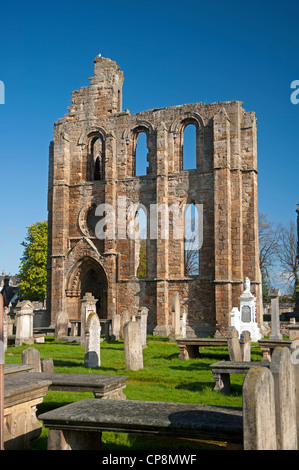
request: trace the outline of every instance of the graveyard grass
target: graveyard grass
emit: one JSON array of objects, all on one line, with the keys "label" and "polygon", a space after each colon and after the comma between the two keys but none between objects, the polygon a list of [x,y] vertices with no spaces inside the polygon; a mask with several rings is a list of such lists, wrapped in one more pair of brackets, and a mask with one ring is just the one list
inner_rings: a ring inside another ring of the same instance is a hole
[{"label": "graveyard grass", "polygon": [[[78,343],[71,343],[54,341],[54,337],[46,337],[45,344],[35,344],[31,346],[39,349],[41,358],[52,357],[54,362],[55,372],[72,373],[120,375],[128,376],[127,385],[124,391],[128,400],[175,402],[227,406],[242,407],[242,387],[244,374],[231,374],[231,391],[228,396],[213,390],[215,384],[211,370],[209,365],[222,360],[229,360],[228,347],[212,347],[200,348],[200,358],[187,360],[178,359],[179,349],[175,341],[154,336],[147,336],[147,347],[143,350],[144,368],[138,371],[129,370],[125,368],[123,340],[108,342],[104,340],[101,343],[101,366],[95,369],[85,368],[84,363],[84,348]],[[162,449],[166,450],[198,448],[211,449],[222,449],[224,444],[215,447],[215,443],[205,443],[198,441],[176,440],[158,437],[147,437],[131,434],[103,432],[102,450],[121,450],[140,449],[149,450]],[[39,414],[66,404],[86,398],[94,398],[92,393],[48,391],[43,401],[38,407]],[[22,364],[22,352],[28,345],[17,347],[11,346],[7,348],[5,360],[7,364]],[[33,443],[33,448],[37,450],[45,450],[47,443],[47,430],[43,428],[42,435]],[[256,361],[261,360],[261,352],[257,345],[252,344],[251,360]]]}]

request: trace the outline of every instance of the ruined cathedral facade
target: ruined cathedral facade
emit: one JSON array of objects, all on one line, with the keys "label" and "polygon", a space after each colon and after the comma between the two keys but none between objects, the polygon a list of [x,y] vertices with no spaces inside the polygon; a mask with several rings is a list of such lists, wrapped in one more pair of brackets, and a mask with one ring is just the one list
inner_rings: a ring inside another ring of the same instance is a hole
[{"label": "ruined cathedral facade", "polygon": [[[150,110],[131,115],[128,110],[122,111],[123,74],[116,62],[97,56],[90,85],[73,92],[69,112],[54,125],[54,136],[50,146],[48,208],[49,232],[48,245],[48,285],[47,302],[53,325],[58,312],[65,311],[71,320],[80,318],[81,300],[88,291],[97,299],[97,313],[102,319],[127,311],[135,315],[141,307],[148,307],[148,332],[165,336],[173,332],[172,301],[175,293],[179,294],[181,310],[186,312],[189,333],[199,335],[212,335],[229,327],[231,308],[238,307],[245,277],[250,279],[252,292],[257,298],[257,320],[260,320],[260,283],[258,239],[256,119],[254,112],[246,112],[239,101],[222,102],[209,104],[197,103]],[[166,219],[161,218],[160,208],[184,208],[192,205],[200,212],[198,227],[201,232],[201,242],[192,253],[196,259],[194,272],[186,270],[186,234],[184,228],[184,209],[175,215],[173,210],[168,211],[167,236],[162,236]],[[144,271],[138,276],[141,240],[128,235],[126,231],[131,218],[135,225],[139,207],[145,212],[146,234],[142,242]],[[184,133],[189,124],[195,127],[195,160],[193,169],[184,169]],[[137,175],[137,142],[141,133],[146,137],[147,157],[146,175]],[[158,208],[156,237],[150,235],[152,219],[151,207]],[[104,204],[114,210],[114,221],[107,212],[98,209]],[[104,236],[97,236],[98,223],[102,223]],[[178,224],[182,233],[181,237],[173,236]],[[182,228],[178,223],[182,219]]]}]

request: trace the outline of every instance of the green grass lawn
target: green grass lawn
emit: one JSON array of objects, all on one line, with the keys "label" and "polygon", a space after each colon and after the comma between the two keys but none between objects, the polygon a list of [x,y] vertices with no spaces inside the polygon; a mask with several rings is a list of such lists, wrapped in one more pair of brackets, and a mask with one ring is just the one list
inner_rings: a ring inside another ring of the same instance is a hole
[{"label": "green grass lawn", "polygon": [[[231,392],[228,396],[214,390],[214,380],[209,365],[222,360],[229,360],[227,347],[212,347],[200,348],[200,358],[187,360],[178,359],[179,349],[176,342],[171,342],[167,339],[154,336],[147,336],[147,347],[143,350],[144,368],[138,371],[132,371],[125,368],[123,340],[108,342],[104,340],[101,344],[101,366],[95,369],[89,369],[84,366],[84,348],[77,343],[56,342],[53,337],[46,337],[46,343],[32,345],[40,351],[41,358],[52,357],[54,362],[55,372],[116,375],[128,375],[127,385],[124,391],[128,400],[138,400],[192,403],[213,405],[242,407],[242,386],[244,378],[243,374],[231,374]],[[202,447],[202,443],[191,441],[155,438],[148,438],[122,433],[103,433],[103,450],[126,449],[156,449],[187,448]],[[38,414],[81,399],[94,397],[92,393],[48,391],[42,403],[38,407]],[[17,347],[11,346],[7,348],[5,359],[6,364],[22,364],[22,352],[28,345]],[[46,449],[47,430],[43,429],[42,435],[34,443],[34,449]],[[262,355],[258,346],[252,345],[252,361],[261,360]],[[206,443],[203,448],[211,448]]]}]

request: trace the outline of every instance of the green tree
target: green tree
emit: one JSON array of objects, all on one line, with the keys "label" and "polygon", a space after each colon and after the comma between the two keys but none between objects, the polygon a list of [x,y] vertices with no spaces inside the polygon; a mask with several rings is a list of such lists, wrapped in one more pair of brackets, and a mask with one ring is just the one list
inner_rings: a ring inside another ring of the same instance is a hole
[{"label": "green tree", "polygon": [[48,225],[47,221],[39,221],[27,227],[27,235],[25,241],[20,244],[25,248],[21,259],[19,276],[20,280],[19,287],[19,298],[26,299],[32,301],[43,301],[46,295],[47,277],[47,239]]}]

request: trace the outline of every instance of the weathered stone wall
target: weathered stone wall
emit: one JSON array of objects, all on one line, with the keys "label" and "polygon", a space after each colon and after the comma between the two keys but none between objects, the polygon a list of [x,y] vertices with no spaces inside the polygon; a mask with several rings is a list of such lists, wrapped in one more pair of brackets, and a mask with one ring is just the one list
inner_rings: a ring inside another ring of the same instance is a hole
[{"label": "weathered stone wall", "polygon": [[[91,278],[97,283],[101,300],[99,315],[110,317],[127,309],[136,314],[141,305],[149,308],[148,325],[156,334],[168,334],[172,330],[171,301],[174,292],[179,292],[181,305],[187,312],[188,324],[196,334],[209,334],[228,327],[231,307],[238,306],[245,276],[250,278],[253,294],[259,297],[258,287],[260,282],[258,259],[257,210],[256,119],[254,113],[245,111],[239,101],[208,104],[198,103],[149,110],[133,115],[121,109],[123,75],[115,62],[100,57],[95,59],[94,77],[90,78],[90,85],[72,93],[72,102],[67,115],[55,123],[53,142],[50,147],[49,170],[49,225],[48,304],[53,320],[59,310],[67,311],[70,318],[79,318],[83,286]],[[99,240],[94,234],[94,225],[97,219],[92,211],[101,203],[111,204],[119,215],[123,210],[117,206],[120,196],[126,197],[127,207],[132,203],[141,204],[147,211],[148,223],[150,204],[203,204],[203,244],[199,252],[199,275],[186,277],[184,270],[184,242],[173,238],[172,218],[170,218],[169,239],[147,240],[147,276],[143,280],[136,277],[136,243],[128,238]],[[183,130],[189,123],[196,126],[196,169],[183,171]],[[147,175],[135,177],[137,137],[141,131],[147,135],[148,161]],[[101,169],[101,179],[94,181],[95,156],[94,143],[97,138],[101,139],[98,164]]]}]

